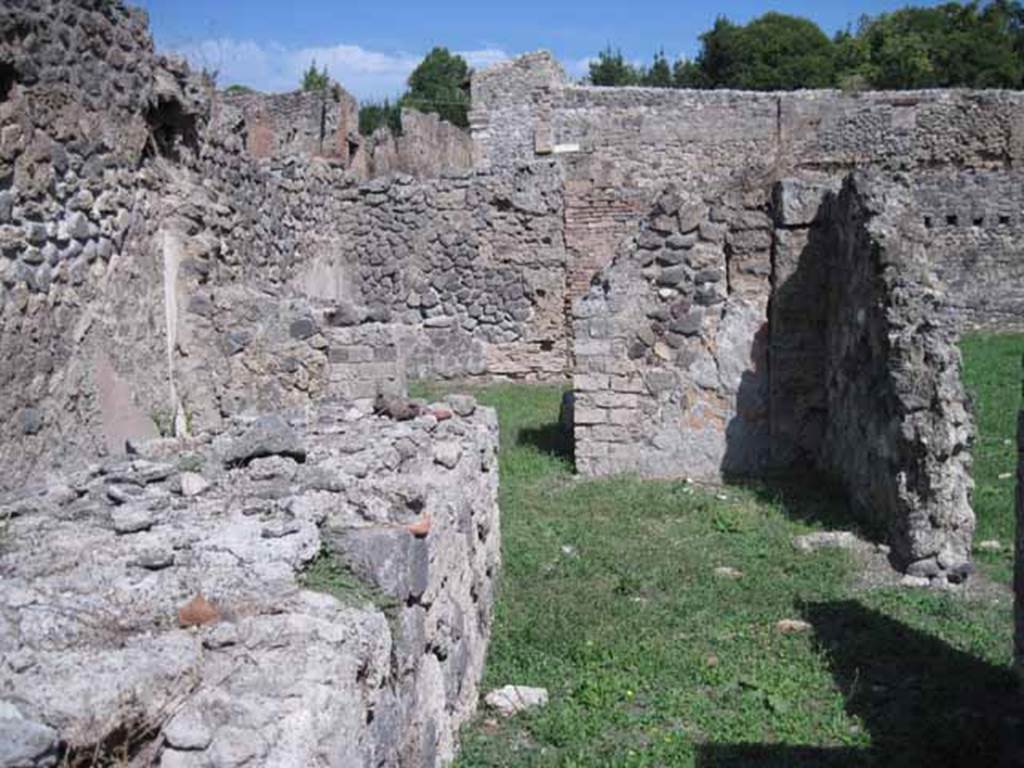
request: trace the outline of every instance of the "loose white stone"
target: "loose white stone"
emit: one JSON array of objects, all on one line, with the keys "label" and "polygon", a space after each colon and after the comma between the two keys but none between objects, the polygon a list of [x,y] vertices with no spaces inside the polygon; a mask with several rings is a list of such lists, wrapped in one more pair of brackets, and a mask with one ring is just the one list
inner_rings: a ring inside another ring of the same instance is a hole
[{"label": "loose white stone", "polygon": [[914,588],[926,588],[930,586],[931,582],[929,578],[922,576],[915,576],[908,574],[902,577],[899,583],[901,587]]},{"label": "loose white stone", "polygon": [[805,621],[797,619],[784,619],[777,622],[775,626],[776,630],[784,634],[796,634],[808,632],[812,630],[812,625]]},{"label": "loose white stone", "polygon": [[205,491],[209,486],[209,482],[200,474],[193,472],[183,472],[180,479],[182,496],[191,497],[197,496]]},{"label": "loose white stone", "polygon": [[743,572],[735,568],[728,566],[721,566],[714,569],[714,574],[717,576],[730,579],[738,579],[743,577]]},{"label": "loose white stone", "polygon": [[433,456],[435,462],[447,468],[452,469],[456,467],[461,457],[462,450],[460,444],[454,441],[446,441],[438,444],[434,447]]},{"label": "loose white stone", "polygon": [[808,553],[826,549],[851,549],[857,546],[859,542],[858,538],[852,533],[844,531],[823,531],[794,537],[793,546],[799,551]]},{"label": "loose white stone", "polygon": [[485,703],[504,717],[510,717],[527,710],[544,706],[548,703],[548,691],[544,688],[510,685],[490,692],[485,699]]}]

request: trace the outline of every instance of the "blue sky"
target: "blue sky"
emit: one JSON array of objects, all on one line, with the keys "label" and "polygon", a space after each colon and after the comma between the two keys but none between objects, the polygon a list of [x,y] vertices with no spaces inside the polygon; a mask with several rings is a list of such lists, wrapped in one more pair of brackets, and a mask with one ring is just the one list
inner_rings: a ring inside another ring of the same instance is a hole
[{"label": "blue sky", "polygon": [[239,83],[267,91],[292,90],[312,58],[327,66],[330,74],[360,99],[399,94],[410,71],[429,48],[440,44],[462,53],[473,66],[480,67],[523,52],[544,48],[553,51],[573,77],[583,76],[588,59],[610,42],[633,60],[649,62],[654,52],[662,47],[671,58],[696,54],[699,34],[710,27],[719,13],[741,23],[770,10],[811,17],[829,33],[855,23],[859,16],[903,7],[907,2],[883,0],[819,3],[808,0],[779,0],[770,5],[744,0],[722,0],[716,4],[670,3],[651,0],[512,0],[508,2],[405,1],[249,0],[245,2],[197,0],[133,0],[148,11],[158,50],[182,52],[195,66],[219,70],[219,85]]}]

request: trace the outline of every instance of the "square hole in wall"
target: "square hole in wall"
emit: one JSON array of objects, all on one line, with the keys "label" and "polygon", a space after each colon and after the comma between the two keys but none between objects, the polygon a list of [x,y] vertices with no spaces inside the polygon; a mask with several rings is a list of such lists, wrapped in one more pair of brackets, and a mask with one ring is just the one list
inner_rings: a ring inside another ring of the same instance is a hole
[{"label": "square hole in wall", "polygon": [[1001,214],[998,218],[999,224],[1003,226],[1008,226],[1011,222],[1011,217],[1006,214]]},{"label": "square hole in wall", "polygon": [[972,221],[974,227],[980,227],[984,225],[985,220],[984,216],[975,216]]},{"label": "square hole in wall", "polygon": [[945,218],[947,225],[952,226],[956,226],[958,223],[958,216],[954,214],[948,214]]},{"label": "square hole in wall", "polygon": [[933,221],[931,216],[925,216],[924,219],[924,226],[929,229],[931,229],[933,225]]}]

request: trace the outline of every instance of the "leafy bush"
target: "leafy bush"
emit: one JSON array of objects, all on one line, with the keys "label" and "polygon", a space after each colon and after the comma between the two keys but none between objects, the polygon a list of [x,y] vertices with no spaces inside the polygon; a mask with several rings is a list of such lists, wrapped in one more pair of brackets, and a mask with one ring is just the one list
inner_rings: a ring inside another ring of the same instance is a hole
[{"label": "leafy bush", "polygon": [[330,84],[330,79],[328,75],[326,65],[320,70],[317,69],[315,58],[313,59],[308,69],[304,72],[301,87],[303,91],[317,91],[327,89]]}]

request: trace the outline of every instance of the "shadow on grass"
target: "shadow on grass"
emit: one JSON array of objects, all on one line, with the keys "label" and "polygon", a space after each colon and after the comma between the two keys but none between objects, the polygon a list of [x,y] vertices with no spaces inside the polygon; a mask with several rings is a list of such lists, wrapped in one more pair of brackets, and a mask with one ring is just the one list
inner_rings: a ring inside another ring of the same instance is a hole
[{"label": "shadow on grass", "polygon": [[533,446],[541,452],[572,463],[574,459],[573,442],[571,434],[564,430],[558,422],[554,422],[537,427],[520,429],[517,436],[517,444]]},{"label": "shadow on grass", "polygon": [[753,478],[737,476],[727,477],[728,484],[744,488],[753,493],[760,502],[779,507],[792,519],[833,529],[852,530],[871,541],[886,541],[888,534],[884,527],[871,524],[856,515],[841,484],[822,472],[810,469],[804,470],[794,469],[786,471],[777,471]]},{"label": "shadow on grass", "polygon": [[873,765],[882,766],[1024,766],[1021,735],[1022,699],[1010,669],[988,664],[937,639],[851,600],[807,605],[802,614],[814,627],[817,645],[828,661],[849,713],[861,719],[873,743],[869,749],[808,747],[754,744],[703,745],[699,754],[698,766],[789,766],[794,765],[849,766]]}]

